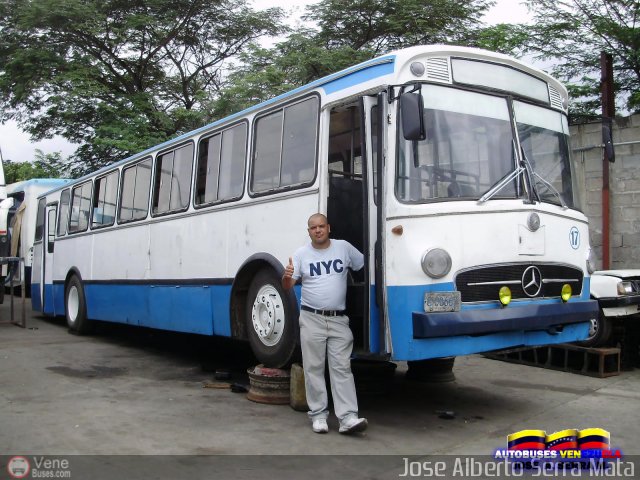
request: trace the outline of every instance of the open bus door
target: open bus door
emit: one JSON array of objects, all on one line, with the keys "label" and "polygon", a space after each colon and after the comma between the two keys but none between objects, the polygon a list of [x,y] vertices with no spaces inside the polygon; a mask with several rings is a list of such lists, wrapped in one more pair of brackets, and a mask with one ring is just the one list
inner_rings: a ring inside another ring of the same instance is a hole
[{"label": "open bus door", "polygon": [[362,138],[365,155],[365,176],[367,196],[365,203],[368,207],[365,211],[368,221],[368,226],[365,230],[368,246],[368,262],[367,266],[368,271],[369,297],[368,305],[369,317],[369,348],[371,353],[383,355],[391,354],[391,346],[386,305],[386,283],[384,251],[385,231],[385,184],[384,180],[385,148],[385,121],[387,108],[386,93],[382,92],[375,97],[362,97],[361,102],[362,122],[364,134]]},{"label": "open bus door", "polygon": [[386,113],[386,100],[373,97],[363,97],[357,102],[334,106],[329,113],[329,137],[328,160],[329,192],[327,202],[327,212],[332,237],[347,240],[365,255],[365,269],[351,274],[347,289],[347,312],[354,337],[354,352],[361,356],[386,356],[389,352],[387,337],[384,281],[383,242],[382,235],[384,222],[382,192],[377,186],[382,184],[382,170],[378,164],[384,160],[376,154],[383,149],[382,138],[377,134],[379,125],[384,123],[378,118]]},{"label": "open bus door", "polygon": [[53,202],[46,205],[46,209],[43,244],[43,273],[42,275],[43,281],[41,289],[42,295],[42,312],[51,315],[55,314],[53,294],[53,270],[54,250],[58,202]]}]

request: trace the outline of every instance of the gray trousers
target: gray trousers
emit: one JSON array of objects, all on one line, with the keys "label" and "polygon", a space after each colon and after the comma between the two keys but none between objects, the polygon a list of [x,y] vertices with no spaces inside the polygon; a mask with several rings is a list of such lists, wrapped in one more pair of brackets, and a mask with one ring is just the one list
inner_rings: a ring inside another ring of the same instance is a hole
[{"label": "gray trousers", "polygon": [[310,408],[309,415],[313,419],[328,418],[328,399],[325,380],[325,359],[328,359],[331,389],[335,413],[341,422],[358,415],[358,410],[355,386],[350,361],[353,345],[353,335],[349,327],[349,320],[347,316],[327,317],[302,310],[300,310],[300,331],[307,404]]}]

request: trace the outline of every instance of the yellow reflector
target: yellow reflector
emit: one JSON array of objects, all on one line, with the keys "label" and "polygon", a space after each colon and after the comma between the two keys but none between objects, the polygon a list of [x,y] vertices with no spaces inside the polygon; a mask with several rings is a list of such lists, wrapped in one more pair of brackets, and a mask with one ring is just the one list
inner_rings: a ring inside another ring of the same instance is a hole
[{"label": "yellow reflector", "polygon": [[561,297],[564,302],[566,302],[571,298],[572,294],[572,289],[570,285],[565,283],[562,287],[561,292]]},{"label": "yellow reflector", "polygon": [[504,286],[500,288],[499,293],[499,299],[502,305],[506,306],[510,303],[511,299],[511,291],[508,287]]}]

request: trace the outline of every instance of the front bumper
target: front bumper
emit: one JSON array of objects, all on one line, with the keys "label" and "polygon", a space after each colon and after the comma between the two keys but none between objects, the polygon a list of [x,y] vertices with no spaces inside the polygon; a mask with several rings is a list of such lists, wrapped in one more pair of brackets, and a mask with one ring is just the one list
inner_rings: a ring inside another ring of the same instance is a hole
[{"label": "front bumper", "polygon": [[627,316],[640,313],[640,295],[627,295],[629,296],[605,297],[597,299],[598,302],[603,311],[604,315],[608,317],[623,316]]},{"label": "front bumper", "polygon": [[593,300],[580,301],[563,303],[518,305],[512,304],[506,307],[497,309],[470,309],[457,312],[440,312],[436,313],[412,312],[413,328],[413,339],[419,339],[467,335],[481,335],[492,333],[515,331],[547,331],[554,332],[564,325],[585,322],[597,316],[599,311],[598,301]]}]

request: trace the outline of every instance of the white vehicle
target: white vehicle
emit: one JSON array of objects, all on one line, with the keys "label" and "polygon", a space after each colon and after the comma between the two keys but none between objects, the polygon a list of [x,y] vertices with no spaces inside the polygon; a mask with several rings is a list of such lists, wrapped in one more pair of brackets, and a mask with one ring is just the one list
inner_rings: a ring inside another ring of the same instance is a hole
[{"label": "white vehicle", "polygon": [[30,296],[30,285],[33,254],[33,244],[35,235],[37,207],[37,197],[57,187],[65,185],[71,181],[67,179],[47,179],[34,179],[13,183],[6,186],[7,197],[5,210],[0,210],[0,214],[6,219],[11,238],[10,247],[7,251],[7,256],[23,258],[22,268],[17,268],[17,264],[12,265],[13,271],[10,279],[7,279],[7,286],[11,287],[18,286],[23,287],[26,279],[26,295]]},{"label": "white vehicle", "polygon": [[598,301],[600,308],[600,315],[592,320],[588,338],[580,344],[593,347],[605,346],[611,343],[613,336],[613,321],[632,322],[638,322],[640,318],[640,269],[624,269],[622,270],[606,270],[593,272],[591,279],[591,296]]},{"label": "white vehicle", "polygon": [[260,362],[276,367],[287,364],[296,353],[300,286],[285,293],[279,282],[289,256],[306,240],[306,219],[315,212],[327,212],[333,237],[346,239],[366,254],[364,274],[352,276],[347,303],[358,356],[415,361],[521,346],[584,340],[599,306],[589,295],[587,217],[575,207],[577,190],[569,156],[566,89],[550,76],[507,56],[470,48],[442,46],[419,46],[393,52],[339,72],[140,153],[40,197],[32,277],[34,309],[52,315],[66,315],[70,331],[85,332],[97,320],[248,340]]}]

